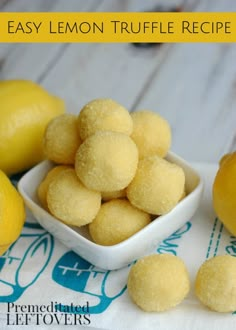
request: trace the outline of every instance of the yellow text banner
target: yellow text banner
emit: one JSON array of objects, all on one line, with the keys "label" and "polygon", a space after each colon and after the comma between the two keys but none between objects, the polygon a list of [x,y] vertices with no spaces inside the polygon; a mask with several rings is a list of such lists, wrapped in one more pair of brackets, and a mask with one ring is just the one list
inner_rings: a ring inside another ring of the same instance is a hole
[{"label": "yellow text banner", "polygon": [[44,13],[46,12],[28,13],[20,12],[14,13],[0,13],[0,42],[8,42],[37,43],[48,42],[52,43],[57,42],[61,43],[66,42],[78,43],[83,42],[103,42],[107,43],[116,42],[153,42],[230,42],[236,42],[236,12],[225,13],[201,12],[196,13],[182,12],[174,13],[142,12],[144,13],[130,12],[115,13],[107,12],[82,12]]}]

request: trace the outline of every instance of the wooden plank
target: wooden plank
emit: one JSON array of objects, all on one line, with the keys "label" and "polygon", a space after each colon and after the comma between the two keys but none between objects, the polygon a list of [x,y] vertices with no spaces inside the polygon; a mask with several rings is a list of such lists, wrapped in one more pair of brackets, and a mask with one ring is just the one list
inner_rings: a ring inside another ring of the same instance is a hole
[{"label": "wooden plank", "polygon": [[116,8],[117,6],[120,11],[135,12],[138,11],[148,11],[157,10],[159,6],[164,8],[179,7],[183,7],[185,11],[188,11],[193,9],[198,1],[194,0],[164,0],[166,1],[160,0],[145,0],[147,1],[139,0],[121,0],[114,2],[114,0],[110,6],[110,11],[118,11]]},{"label": "wooden plank", "polygon": [[[69,45],[61,58],[42,81],[43,85],[51,91],[60,95],[67,101],[71,109],[80,109],[83,104],[94,98],[101,97],[112,97],[125,105],[128,109],[132,109],[143,87],[147,85],[159,66],[163,64],[172,45],[165,45],[151,49],[138,49],[128,44],[94,44],[78,45]],[[136,11],[152,9],[158,2],[150,0],[145,2],[141,1],[103,1],[96,11]],[[168,5],[172,5],[175,3],[180,3],[180,1],[170,1]],[[194,0],[188,0],[193,4]]]},{"label": "wooden plank", "polygon": [[[55,1],[41,0],[8,0],[6,1],[2,0],[0,3],[0,8],[2,12],[29,12],[33,11],[37,12],[44,11],[46,12],[51,11],[59,12],[70,11],[91,11],[95,10],[102,0],[91,0],[87,1],[81,0],[72,0],[68,1],[60,0]],[[15,60],[16,57],[21,58],[21,62],[24,58],[25,59],[22,70],[23,71],[29,62],[29,66],[34,58],[38,56],[42,55],[41,58],[46,60],[46,67],[50,62],[52,65],[51,55],[49,61],[47,59],[47,47],[50,55],[53,48],[53,53],[57,54],[60,49],[63,51],[63,47],[61,49],[58,45],[40,44],[36,45],[32,44],[14,44],[6,43],[4,44],[0,44],[0,70],[4,71],[0,75],[1,79],[5,79],[5,70],[3,67],[3,62],[6,62],[7,71]],[[31,76],[29,72],[27,75],[24,71],[25,78],[30,79],[37,79],[38,74],[37,72]],[[10,53],[10,63],[5,59]],[[22,73],[21,72],[18,67],[19,72],[16,72],[16,76]],[[40,50],[42,50],[42,54],[40,54]],[[40,65],[37,69],[41,69]],[[29,53],[29,56],[26,54]]]},{"label": "wooden plank", "polygon": [[[215,160],[221,152],[233,145],[232,123],[235,119],[233,111],[235,104],[233,89],[234,69],[232,70],[235,51],[233,45],[211,45],[195,44],[165,45],[159,48],[149,49],[137,49],[128,44],[78,44],[74,45],[60,44],[21,44],[12,46],[0,45],[0,79],[21,78],[32,79],[40,82],[51,91],[63,97],[76,111],[89,100],[96,97],[113,97],[131,109],[142,107],[156,109],[166,116],[173,128],[174,137],[173,148],[187,158],[207,160]],[[4,11],[51,10],[59,11],[72,10],[93,10],[95,2],[98,11],[133,11],[148,10],[157,3],[153,1],[100,1],[92,0],[84,2],[75,0],[68,2],[63,0],[53,1],[11,0],[4,5]],[[184,5],[197,10],[220,11],[227,10],[236,10],[230,1],[205,1],[187,0]],[[212,147],[213,138],[217,138],[218,147]],[[226,135],[219,140],[220,130]],[[213,126],[213,119],[220,118],[217,123]],[[225,117],[221,117],[225,110],[229,114]],[[223,118],[224,122],[223,129],[219,122]],[[195,137],[192,131],[197,126]],[[206,120],[202,119],[206,112]],[[209,139],[209,130],[212,131]],[[201,148],[204,143],[205,147]]]},{"label": "wooden plank", "polygon": [[[59,57],[59,53],[63,53],[66,47],[61,45],[40,44],[36,45],[32,44],[2,44],[0,47],[0,78],[3,79],[21,77],[27,79],[40,80],[55,63]],[[97,9],[99,11],[131,11],[131,10],[135,11],[152,9],[162,1],[147,0],[144,6],[144,2],[140,0],[112,1],[109,2],[105,1],[92,0],[84,2],[83,0],[72,0],[68,1],[60,0],[55,1],[41,0],[9,0],[4,6],[3,11],[66,11],[92,11]],[[169,0],[168,5],[169,6],[180,3],[180,0]]]},{"label": "wooden plank", "polygon": [[39,80],[40,75],[47,71],[50,66],[53,65],[54,60],[63,53],[63,48],[67,45],[57,44],[22,44],[17,44],[17,47],[13,47],[11,52],[5,57],[2,67],[0,67],[0,79],[14,79],[18,78],[25,79],[30,79],[35,81]]},{"label": "wooden plank", "polygon": [[[8,0],[3,2],[3,7],[2,5],[1,11],[8,12],[45,12],[56,11],[61,12],[72,11],[81,11],[85,10],[86,11],[95,10],[102,0],[91,0],[87,1],[81,0],[72,0],[68,1],[62,0]],[[0,5],[1,7],[1,2]]]},{"label": "wooden plank", "polygon": [[[79,11],[83,10],[84,0],[72,0],[68,1],[60,0],[56,0],[51,1],[45,0],[1,0],[0,5],[1,11],[9,12],[13,11],[22,11],[26,12],[35,11],[55,11],[55,7],[57,11]],[[139,0],[115,0],[107,2],[106,6],[110,6],[110,11],[147,11],[152,10],[159,6],[163,6],[163,0],[145,0],[147,1]],[[184,5],[184,8],[190,9],[192,7],[196,4],[196,0],[165,0],[164,6],[170,7],[175,6],[179,6]],[[103,0],[93,0],[93,7],[97,7]]]},{"label": "wooden plank", "polygon": [[90,100],[99,97],[112,97],[123,104],[130,109],[143,86],[157,66],[165,59],[165,54],[168,50],[167,46],[163,48],[161,52],[157,49],[142,50],[138,50],[129,44],[89,44],[85,45],[77,44],[68,47],[63,55],[42,82],[45,87],[52,91],[60,94],[70,104],[74,104],[77,109]]},{"label": "wooden plank", "polygon": [[40,1],[36,0],[10,0],[5,2],[3,8],[1,8],[1,11],[4,12],[26,12],[37,11],[41,11],[45,10],[46,11],[50,11],[53,7],[53,1],[55,4],[55,1],[41,0]]},{"label": "wooden plank", "polygon": [[150,108],[160,113],[167,118],[173,129],[173,142],[172,149],[187,159],[197,160],[212,161],[217,160],[224,151],[228,140],[232,140],[232,137],[235,132],[236,113],[235,84],[236,66],[235,68],[236,45],[208,44],[184,44],[175,46],[164,66],[158,72],[151,85],[137,105],[137,108]]},{"label": "wooden plank", "polygon": [[[63,54],[64,50],[67,48],[68,44],[51,44],[47,43],[43,44],[26,44],[23,43],[19,44],[6,44],[0,45],[0,79],[13,79],[18,78],[35,80],[36,81],[40,81],[44,76]],[[42,10],[65,11],[65,1],[59,0],[55,2],[46,0],[39,1],[19,0],[15,1],[11,0],[4,8],[5,11],[38,11]],[[86,11],[95,10],[100,3],[100,1],[93,0],[81,1],[73,0],[67,8],[73,8],[76,10]]]},{"label": "wooden plank", "polygon": [[14,47],[15,49],[15,45],[13,44],[6,43],[2,43],[1,45],[0,43],[0,71],[1,69],[1,68],[5,59],[8,55],[13,49]]},{"label": "wooden plank", "polygon": [[[171,125],[173,130],[173,140],[172,149],[184,157],[191,160],[216,161],[228,150],[236,147],[235,129],[236,115],[235,81],[236,71],[235,63],[236,53],[236,44],[209,44],[178,44],[174,45],[169,53],[164,66],[157,68],[156,73],[146,89],[141,92],[142,97],[136,103],[135,108],[149,108],[160,113],[167,118]],[[201,2],[195,10],[202,11],[236,11],[236,3],[229,0],[223,1],[209,1]]]},{"label": "wooden plank", "polygon": [[[28,61],[27,56],[22,54],[22,49],[27,48],[34,48],[30,45],[26,46],[25,44],[18,45],[20,44],[3,43],[5,44],[0,44],[0,78],[3,79],[8,78],[6,73],[9,70],[10,75],[9,78],[11,77],[11,72],[13,71],[18,62],[19,57],[25,58],[25,56]],[[45,0],[38,1],[32,0],[33,1],[25,0],[9,0],[7,1],[3,1],[0,3],[1,7],[1,12],[21,12],[40,11],[43,7],[49,10],[53,8],[52,7],[53,1],[49,1]],[[13,70],[12,70],[11,66],[13,65]],[[17,71],[16,74],[17,77]]]},{"label": "wooden plank", "polygon": [[7,3],[8,2],[12,1],[10,0],[0,0],[0,9],[2,12],[2,9]]}]

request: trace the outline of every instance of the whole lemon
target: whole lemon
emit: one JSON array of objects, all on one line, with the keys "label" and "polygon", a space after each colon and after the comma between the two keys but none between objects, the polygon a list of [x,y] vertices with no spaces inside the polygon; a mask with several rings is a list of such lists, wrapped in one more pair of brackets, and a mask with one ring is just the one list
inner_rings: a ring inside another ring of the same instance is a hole
[{"label": "whole lemon", "polygon": [[12,184],[8,178],[5,173],[0,170],[0,255],[2,255],[9,247],[12,243],[16,241],[20,234],[24,223],[25,217],[25,210],[23,200],[21,196]]},{"label": "whole lemon", "polygon": [[25,170],[40,162],[44,157],[42,145],[42,141],[45,129],[49,121],[65,111],[65,106],[63,101],[57,97],[51,95],[44,89],[37,84],[33,82],[25,80],[8,80],[4,81],[0,81],[0,98],[1,102],[0,113],[0,169],[9,175],[15,173]]},{"label": "whole lemon", "polygon": [[213,186],[213,206],[215,211],[217,215],[224,225],[232,235],[236,236],[236,152],[226,155],[222,158],[220,162],[220,166],[215,178]]}]

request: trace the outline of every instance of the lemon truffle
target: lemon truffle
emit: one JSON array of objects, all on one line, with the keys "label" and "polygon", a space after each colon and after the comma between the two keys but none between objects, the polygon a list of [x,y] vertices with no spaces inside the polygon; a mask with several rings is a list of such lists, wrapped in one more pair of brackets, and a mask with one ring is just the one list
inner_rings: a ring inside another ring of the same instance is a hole
[{"label": "lemon truffle", "polygon": [[219,312],[232,312],[236,310],[236,258],[232,256],[228,255],[220,255],[212,258],[204,262],[201,266],[197,274],[195,284],[195,291],[196,295],[203,304],[208,307],[212,310]]},{"label": "lemon truffle", "polygon": [[149,156],[156,155],[161,157],[165,157],[170,147],[171,143],[171,130],[168,122],[162,117],[158,114],[147,110],[139,111],[131,113],[133,121],[133,131],[131,137],[137,145],[139,152],[139,158],[141,159]]},{"label": "lemon truffle", "polygon": [[160,215],[167,213],[174,208],[181,198],[183,196],[185,183],[185,175],[183,169],[177,165],[169,162],[168,161],[157,156],[152,156],[139,161],[138,167],[134,178],[127,189],[127,197],[133,205],[151,214]]},{"label": "lemon truffle", "polygon": [[121,198],[125,198],[126,196],[126,189],[121,189],[123,190],[119,190],[110,192],[101,192],[103,202],[104,201],[108,201],[114,199]]},{"label": "lemon truffle", "polygon": [[190,287],[189,275],[183,261],[178,257],[168,254],[156,254],[154,255],[146,256],[133,265],[129,273],[127,286],[129,295],[135,304],[145,311],[150,312],[161,312],[167,310],[176,306],[185,298],[189,291]]},{"label": "lemon truffle", "polygon": [[40,202],[45,209],[47,209],[47,193],[49,185],[56,176],[64,170],[70,168],[69,166],[61,165],[60,165],[52,168],[47,174],[43,180],[38,187],[37,192],[38,197]]},{"label": "lemon truffle", "polygon": [[74,162],[75,154],[78,148],[81,143],[81,141],[77,125],[77,116],[72,114],[64,114],[53,119],[48,125],[45,132],[43,144],[44,152],[47,158],[59,164],[73,164]]},{"label": "lemon truffle", "polygon": [[150,216],[146,213],[134,207],[126,200],[115,199],[110,201],[103,204],[100,209],[96,217],[93,222],[89,224],[89,231],[91,236],[95,243],[108,246],[117,244],[123,241],[131,236],[137,232],[150,223]]},{"label": "lemon truffle", "polygon": [[84,106],[81,111],[78,117],[78,125],[80,133],[82,140],[84,140],[91,135],[98,131],[102,131],[106,130],[120,132],[129,135],[131,134],[133,127],[133,122],[131,117],[129,113],[123,106],[111,99],[102,98],[93,100]]},{"label": "lemon truffle", "polygon": [[180,201],[182,201],[187,195],[187,194],[186,190],[184,190],[181,196]]},{"label": "lemon truffle", "polygon": [[130,183],[134,176],[137,168],[138,160],[138,151],[136,146],[130,137],[122,133],[107,131],[99,131],[85,140],[78,149],[75,159],[75,169],[79,178],[87,188],[94,190],[106,192],[109,191],[114,191],[123,189]]},{"label": "lemon truffle", "polygon": [[47,201],[48,207],[51,213],[56,217],[66,223],[70,225],[81,226],[85,225],[89,223],[94,219],[98,212],[100,208],[101,204],[101,194],[98,192],[88,190],[80,181],[75,173],[74,169],[67,169],[62,172],[56,176],[53,181],[49,185],[47,195]]}]

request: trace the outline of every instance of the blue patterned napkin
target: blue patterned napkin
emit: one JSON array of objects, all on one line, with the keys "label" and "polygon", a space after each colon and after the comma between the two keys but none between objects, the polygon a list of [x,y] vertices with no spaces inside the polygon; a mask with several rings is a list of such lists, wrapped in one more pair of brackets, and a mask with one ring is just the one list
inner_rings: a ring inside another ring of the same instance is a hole
[{"label": "blue patterned napkin", "polygon": [[[130,266],[114,271],[105,271],[97,268],[67,248],[41,227],[29,213],[24,227],[20,237],[0,259],[0,329],[18,329],[22,326],[29,329],[71,328],[80,326],[104,329],[188,329],[210,328],[215,329],[234,329],[236,322],[234,314],[219,314],[210,311],[199,303],[193,292],[193,286],[189,295],[179,306],[165,313],[145,313],[132,303],[128,295],[126,284]],[[196,164],[195,166],[205,180],[205,191],[201,205],[193,219],[186,219],[186,224],[157,246],[154,253],[169,253],[180,256],[185,262],[189,271],[192,285],[199,266],[207,259],[218,254],[227,254],[236,255],[236,238],[230,236],[212,210],[211,189],[217,166],[212,165]]]}]

